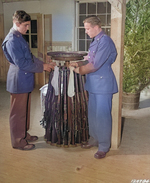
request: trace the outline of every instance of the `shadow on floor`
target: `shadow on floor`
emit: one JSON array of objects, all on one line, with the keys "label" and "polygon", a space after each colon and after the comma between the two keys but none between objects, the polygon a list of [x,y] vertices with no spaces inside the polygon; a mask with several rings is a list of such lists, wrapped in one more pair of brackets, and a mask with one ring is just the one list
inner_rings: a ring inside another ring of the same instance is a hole
[{"label": "shadow on floor", "polygon": [[139,108],[146,108],[150,107],[150,97],[149,99],[145,99],[141,101],[140,102]]}]

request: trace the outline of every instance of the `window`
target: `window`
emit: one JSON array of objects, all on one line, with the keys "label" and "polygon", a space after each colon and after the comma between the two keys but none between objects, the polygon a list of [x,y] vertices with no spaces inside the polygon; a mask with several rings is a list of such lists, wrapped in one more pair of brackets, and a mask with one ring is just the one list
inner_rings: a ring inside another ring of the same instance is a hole
[{"label": "window", "polygon": [[80,51],[87,51],[89,47],[91,40],[89,36],[85,34],[85,30],[84,28],[83,21],[87,16],[94,15],[98,16],[101,20],[102,24],[102,28],[105,32],[107,34],[110,36],[111,20],[111,4],[108,2],[101,2],[83,3],[79,2],[78,4],[78,8],[77,23],[76,22],[77,28],[77,50]]},{"label": "window", "polygon": [[23,35],[23,36],[28,43],[29,43],[31,49],[32,48],[37,48],[37,20],[31,20],[31,25],[30,30],[27,31],[26,35]]}]

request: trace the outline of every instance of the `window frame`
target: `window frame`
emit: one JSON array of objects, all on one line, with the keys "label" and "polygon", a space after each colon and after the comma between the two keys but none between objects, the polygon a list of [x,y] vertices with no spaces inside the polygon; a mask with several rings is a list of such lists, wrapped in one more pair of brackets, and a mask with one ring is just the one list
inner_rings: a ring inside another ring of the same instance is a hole
[{"label": "window frame", "polygon": [[[85,39],[80,39],[79,36],[80,36],[79,33],[79,29],[85,28],[84,27],[79,25],[79,19],[80,15],[83,15],[88,16],[93,14],[88,14],[87,9],[88,11],[88,3],[96,3],[96,11],[94,15],[106,15],[106,20],[109,15],[110,17],[110,25],[102,25],[102,29],[104,30],[108,30],[106,32],[110,37],[111,31],[111,4],[109,2],[109,1],[102,0],[100,1],[93,1],[95,2],[88,0],[89,1],[81,0],[80,1],[76,1],[76,15],[75,26],[76,24],[75,29],[75,50],[80,51],[88,51],[88,49],[90,42],[91,39],[87,38],[89,37],[85,35]],[[106,8],[106,13],[97,13],[97,9],[98,3],[105,3],[105,1],[107,5],[106,6],[108,6],[108,2],[110,5],[110,11],[108,14],[107,10],[107,7]],[[80,14],[79,12],[80,4],[82,4],[85,3],[86,5],[86,14]],[[80,50],[79,47],[79,43],[80,41],[84,41],[85,50]],[[107,20],[106,21],[107,24]]]}]

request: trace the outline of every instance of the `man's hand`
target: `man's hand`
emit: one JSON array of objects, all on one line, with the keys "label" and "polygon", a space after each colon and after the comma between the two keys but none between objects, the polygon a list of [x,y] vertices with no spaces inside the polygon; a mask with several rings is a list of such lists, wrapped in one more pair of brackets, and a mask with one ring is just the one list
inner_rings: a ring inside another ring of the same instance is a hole
[{"label": "man's hand", "polygon": [[88,60],[88,56],[89,57],[87,54],[85,57],[84,55],[84,60]]},{"label": "man's hand", "polygon": [[69,65],[76,68],[77,67],[79,67],[77,62],[71,62]]},{"label": "man's hand", "polygon": [[73,71],[77,73],[79,73],[79,67],[78,62],[71,62],[69,66],[74,67]]},{"label": "man's hand", "polygon": [[53,68],[57,65],[56,64],[55,62],[51,62],[47,64],[43,64],[43,70],[45,71],[52,72],[50,71],[55,69]]},{"label": "man's hand", "polygon": [[52,62],[51,56],[46,55],[46,63],[48,63]]},{"label": "man's hand", "polygon": [[79,74],[79,67],[78,67],[74,69],[74,73],[75,72]]}]

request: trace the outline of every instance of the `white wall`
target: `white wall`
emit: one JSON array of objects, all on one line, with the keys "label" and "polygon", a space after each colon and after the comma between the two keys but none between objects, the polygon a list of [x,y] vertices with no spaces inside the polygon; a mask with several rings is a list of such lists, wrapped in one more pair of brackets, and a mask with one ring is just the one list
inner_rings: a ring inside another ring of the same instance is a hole
[{"label": "white wall", "polygon": [[70,41],[72,42],[74,38],[74,23],[75,19],[74,14],[74,0],[41,0],[39,1],[33,1],[19,2],[7,3],[3,3],[4,15],[4,23],[5,35],[7,34],[9,30],[12,26],[12,17],[13,13],[17,10],[23,10],[30,14],[31,13],[37,13],[48,14],[52,14],[52,40],[55,41]]},{"label": "white wall", "polygon": [[52,27],[53,41],[72,41],[74,24],[74,1],[72,0],[42,0],[41,3],[41,13],[46,14],[52,14]]}]

